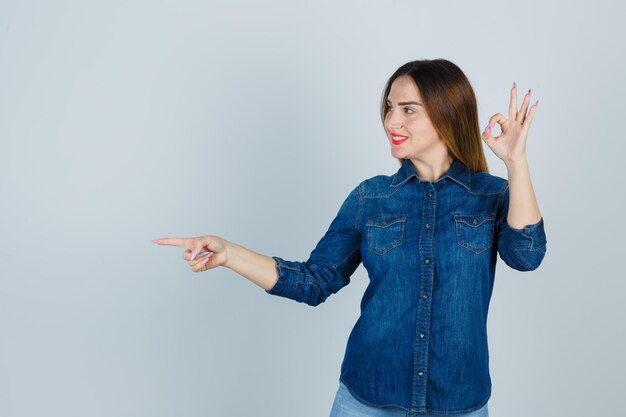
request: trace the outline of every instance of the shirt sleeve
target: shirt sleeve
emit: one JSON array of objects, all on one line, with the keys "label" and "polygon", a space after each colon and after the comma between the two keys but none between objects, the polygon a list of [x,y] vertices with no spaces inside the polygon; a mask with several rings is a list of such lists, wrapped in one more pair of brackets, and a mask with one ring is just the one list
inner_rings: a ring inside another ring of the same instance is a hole
[{"label": "shirt sleeve", "polygon": [[498,233],[498,242],[497,246],[500,257],[507,265],[514,269],[521,271],[531,271],[537,269],[541,263],[546,253],[547,242],[544,227],[543,217],[535,224],[526,225],[521,229],[514,228],[509,225],[507,219],[509,204],[509,184],[503,192],[501,207],[497,221]]},{"label": "shirt sleeve", "polygon": [[286,260],[277,256],[271,256],[275,260],[279,276],[277,281],[273,288],[265,291],[269,294],[280,296],[313,306],[317,306],[345,286],[349,284],[351,276],[362,261],[360,249],[362,236],[358,228],[358,222],[361,209],[360,188],[362,183],[353,189],[343,203],[327,231],[310,254],[309,259],[304,262]]}]

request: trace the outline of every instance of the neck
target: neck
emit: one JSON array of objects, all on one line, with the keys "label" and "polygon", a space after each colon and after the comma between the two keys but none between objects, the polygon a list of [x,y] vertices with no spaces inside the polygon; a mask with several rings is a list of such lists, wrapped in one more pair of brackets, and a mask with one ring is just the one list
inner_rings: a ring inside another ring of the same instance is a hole
[{"label": "neck", "polygon": [[447,172],[455,159],[451,156],[447,154],[445,156],[435,160],[431,159],[427,160],[416,158],[411,159],[412,164],[420,179],[431,182],[435,182]]}]

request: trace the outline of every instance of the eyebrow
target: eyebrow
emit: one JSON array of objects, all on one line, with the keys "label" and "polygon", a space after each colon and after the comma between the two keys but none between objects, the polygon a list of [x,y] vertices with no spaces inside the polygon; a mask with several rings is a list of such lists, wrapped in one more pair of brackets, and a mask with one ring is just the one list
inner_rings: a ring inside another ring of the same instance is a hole
[{"label": "eyebrow", "polygon": [[[399,102],[398,105],[407,105],[412,104],[422,106],[422,104],[414,101],[410,101],[406,102]],[[385,101],[388,103],[391,103],[390,100]]]}]

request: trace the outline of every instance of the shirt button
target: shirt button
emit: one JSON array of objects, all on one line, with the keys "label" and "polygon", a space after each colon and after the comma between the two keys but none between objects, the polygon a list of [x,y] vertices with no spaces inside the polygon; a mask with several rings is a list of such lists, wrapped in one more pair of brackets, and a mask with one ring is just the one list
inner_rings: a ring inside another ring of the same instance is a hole
[{"label": "shirt button", "polygon": [[419,377],[420,376],[423,376],[423,372],[419,371],[421,372],[418,372]]},{"label": "shirt button", "polygon": [[471,222],[474,224],[477,224],[477,221],[475,219]]},{"label": "shirt button", "polygon": [[428,194],[428,197],[432,197],[432,193],[430,191]]},{"label": "shirt button", "polygon": [[426,228],[430,228],[430,224],[426,224]]},{"label": "shirt button", "polygon": [[429,259],[425,259],[425,263],[428,263],[426,264],[430,263],[430,260]]},{"label": "shirt button", "polygon": [[420,338],[424,338],[425,335],[422,333],[420,333]]},{"label": "shirt button", "polygon": [[425,294],[423,294],[422,297],[423,299],[427,299],[429,297]]}]

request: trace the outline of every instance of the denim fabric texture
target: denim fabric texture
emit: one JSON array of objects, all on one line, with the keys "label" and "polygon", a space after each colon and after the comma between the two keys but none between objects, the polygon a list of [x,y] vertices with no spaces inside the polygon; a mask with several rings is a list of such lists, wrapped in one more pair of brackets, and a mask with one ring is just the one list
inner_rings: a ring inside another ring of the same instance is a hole
[{"label": "denim fabric texture", "polygon": [[349,336],[339,378],[361,403],[375,407],[399,407],[415,415],[425,414],[454,415],[472,412],[483,407],[491,396],[487,331],[487,318],[498,256],[510,267],[519,271],[531,271],[539,267],[547,250],[543,219],[519,229],[511,227],[506,220],[509,203],[508,180],[485,173],[473,173],[457,158],[445,174],[434,183],[421,179],[408,158],[394,175],[378,175],[363,181],[349,193],[327,231],[305,262],[291,261],[275,256],[279,278],[274,287],[266,292],[315,307],[349,283],[351,276],[362,262],[370,280],[360,304],[360,316]]}]

